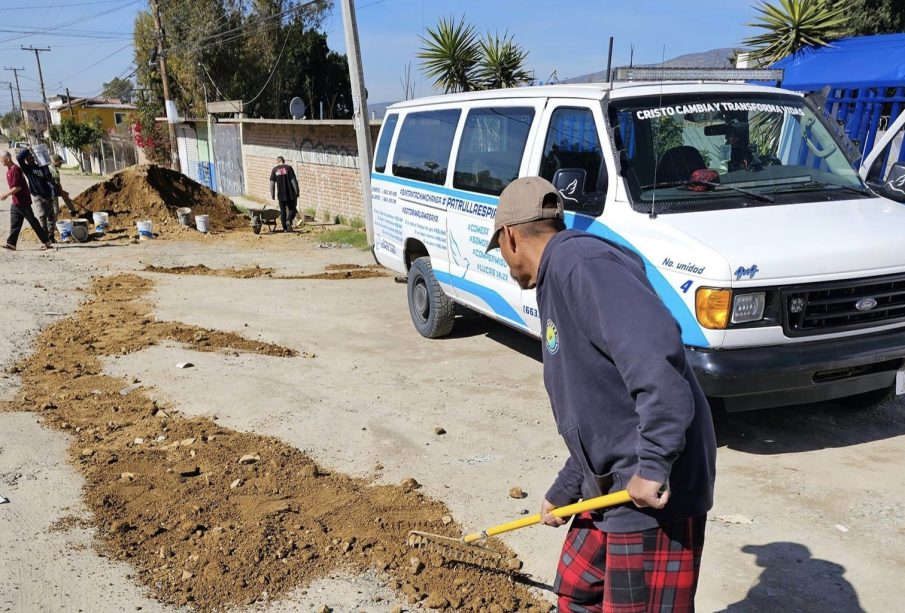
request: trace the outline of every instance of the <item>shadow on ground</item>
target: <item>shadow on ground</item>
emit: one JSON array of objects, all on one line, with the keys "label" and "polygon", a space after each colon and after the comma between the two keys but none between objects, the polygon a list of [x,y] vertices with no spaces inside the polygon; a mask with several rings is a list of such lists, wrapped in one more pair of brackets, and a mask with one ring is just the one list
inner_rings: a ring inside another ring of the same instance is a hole
[{"label": "shadow on ground", "polygon": [[855,588],[844,578],[845,568],[833,562],[812,557],[809,549],[802,544],[791,542],[774,542],[764,545],[746,545],[740,551],[756,556],[756,564],[763,569],[756,585],[752,587],[743,600],[729,605],[717,613],[742,613],[828,611],[836,613],[863,613]]},{"label": "shadow on ground", "polygon": [[791,406],[737,413],[728,413],[714,402],[713,412],[718,444],[738,451],[765,455],[811,451],[820,449],[852,446],[905,435],[905,402],[900,398],[891,398],[878,402],[876,396],[867,395],[816,404]]},{"label": "shadow on ground", "polygon": [[541,345],[539,340],[524,333],[467,309],[462,308],[457,310],[457,318],[455,326],[451,334],[444,338],[459,339],[480,336],[485,336],[538,362],[542,361]]},{"label": "shadow on ground", "polygon": [[[798,405],[734,413],[726,412],[718,398],[711,401],[718,444],[738,451],[763,455],[812,451],[820,449],[852,446],[905,435],[905,397],[880,399],[877,394],[866,394],[855,397],[813,404]],[[460,309],[452,334],[445,338],[456,339],[485,336],[538,362],[542,362],[542,348],[539,340],[467,309]]]}]

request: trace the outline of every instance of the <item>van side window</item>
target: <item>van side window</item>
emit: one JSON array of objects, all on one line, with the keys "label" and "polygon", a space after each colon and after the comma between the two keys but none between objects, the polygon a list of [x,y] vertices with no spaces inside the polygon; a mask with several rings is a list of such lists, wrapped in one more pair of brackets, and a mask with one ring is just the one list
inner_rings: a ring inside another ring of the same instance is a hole
[{"label": "van side window", "polygon": [[596,123],[591,109],[562,107],[555,110],[551,117],[539,174],[556,185],[563,197],[565,209],[598,215],[603,210],[607,177]]},{"label": "van side window", "polygon": [[395,130],[398,119],[398,114],[390,114],[384,120],[382,129],[375,154],[375,171],[381,173],[385,172],[389,150]]},{"label": "van side window", "polygon": [[499,195],[510,182],[517,178],[534,114],[534,109],[504,107],[472,109],[467,116],[458,152],[453,181],[453,187],[485,194]]},{"label": "van side window", "polygon": [[452,143],[461,113],[459,109],[444,110],[410,113],[404,118],[395,149],[393,164],[393,174],[398,177],[408,178],[441,185],[445,183],[451,151]]}]

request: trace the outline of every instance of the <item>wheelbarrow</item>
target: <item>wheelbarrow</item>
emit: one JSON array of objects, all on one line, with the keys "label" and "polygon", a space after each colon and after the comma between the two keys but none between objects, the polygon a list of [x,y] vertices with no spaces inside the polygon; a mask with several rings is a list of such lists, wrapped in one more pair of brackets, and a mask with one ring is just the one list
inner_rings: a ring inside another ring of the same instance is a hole
[{"label": "wheelbarrow", "polygon": [[280,217],[280,213],[279,209],[263,208],[259,209],[247,209],[250,217],[252,229],[255,234],[259,234],[263,226],[267,226],[269,232],[275,232],[277,228],[277,223]]}]

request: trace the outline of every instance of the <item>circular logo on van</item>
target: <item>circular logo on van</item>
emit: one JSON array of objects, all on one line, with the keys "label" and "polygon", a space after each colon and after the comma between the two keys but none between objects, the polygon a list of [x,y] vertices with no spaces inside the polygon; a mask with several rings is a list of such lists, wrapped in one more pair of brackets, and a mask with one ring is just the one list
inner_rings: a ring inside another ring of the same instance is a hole
[{"label": "circular logo on van", "polygon": [[860,311],[869,311],[875,308],[878,303],[876,299],[872,298],[865,298],[860,300],[855,303],[855,308]]},{"label": "circular logo on van", "polygon": [[552,320],[548,319],[546,324],[545,341],[546,348],[551,355],[555,355],[558,351],[560,347],[559,342],[558,332],[556,327]]}]

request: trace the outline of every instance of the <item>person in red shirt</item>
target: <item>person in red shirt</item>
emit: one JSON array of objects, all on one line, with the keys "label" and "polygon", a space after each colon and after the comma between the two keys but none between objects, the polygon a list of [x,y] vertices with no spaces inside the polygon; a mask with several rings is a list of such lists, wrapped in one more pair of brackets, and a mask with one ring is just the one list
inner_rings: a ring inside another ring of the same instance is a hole
[{"label": "person in red shirt", "polygon": [[30,193],[26,179],[20,168],[13,163],[11,154],[7,151],[0,156],[0,161],[6,168],[6,176],[8,185],[10,189],[0,197],[4,201],[12,195],[12,205],[10,209],[10,224],[11,230],[7,242],[1,246],[6,250],[15,251],[22,225],[27,220],[43,245],[42,250],[54,249],[48,236],[34,214],[31,206],[32,202]]}]

